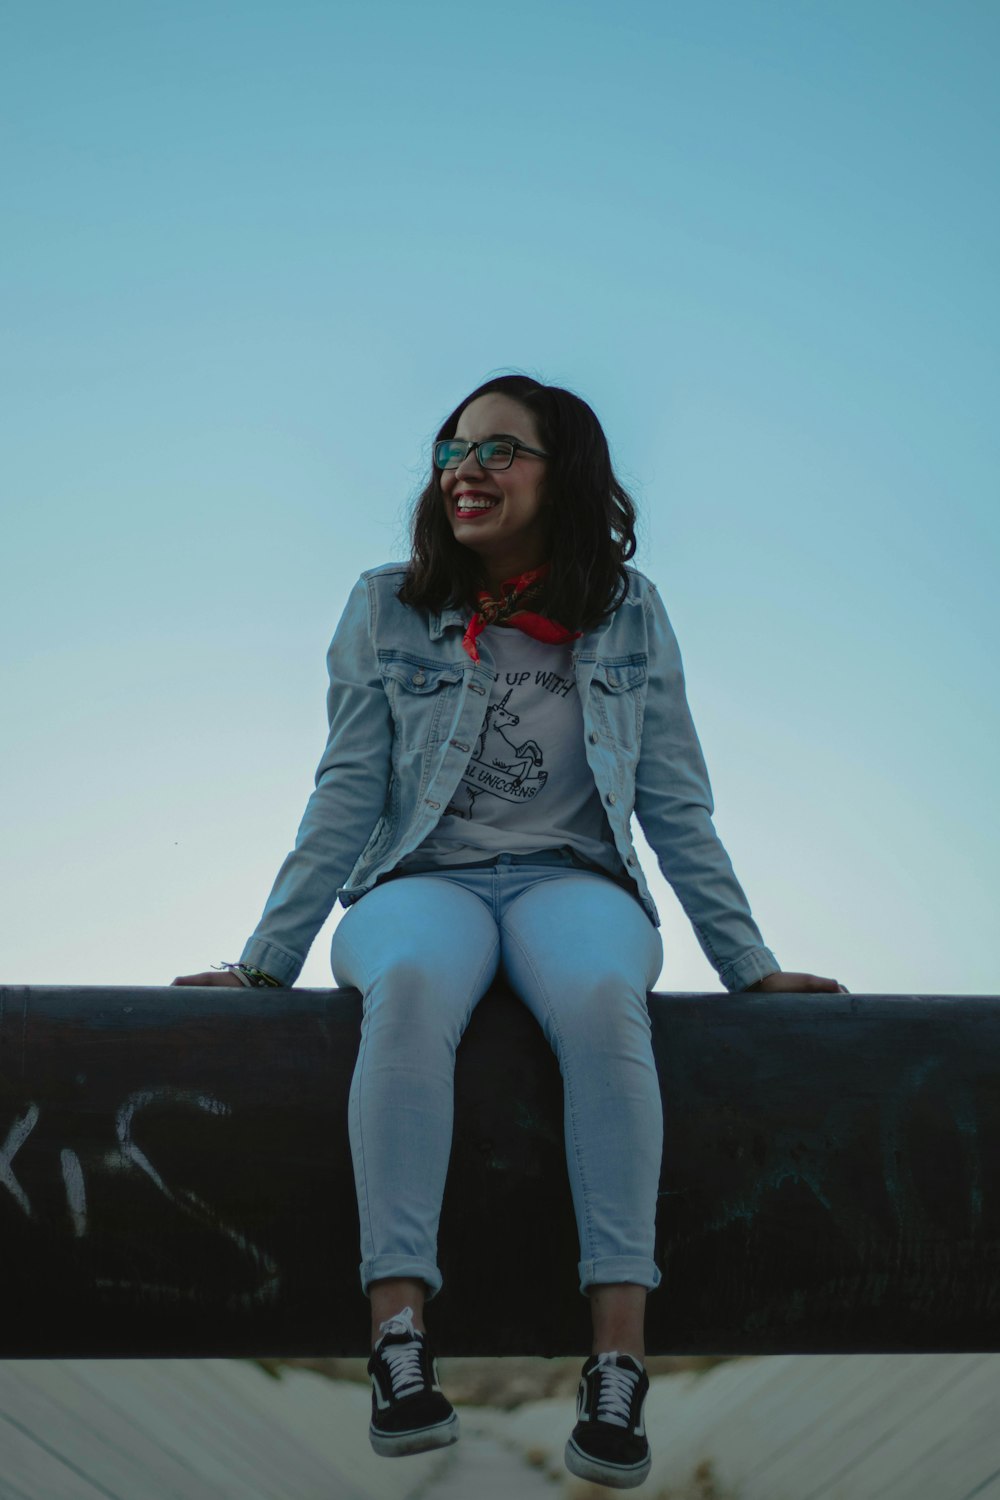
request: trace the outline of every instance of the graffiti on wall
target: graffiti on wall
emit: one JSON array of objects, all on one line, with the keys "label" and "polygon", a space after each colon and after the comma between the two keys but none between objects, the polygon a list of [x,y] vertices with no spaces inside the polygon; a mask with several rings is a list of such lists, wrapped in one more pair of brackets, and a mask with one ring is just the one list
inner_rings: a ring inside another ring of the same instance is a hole
[{"label": "graffiti on wall", "polygon": [[[167,1086],[134,1091],[129,1093],[115,1113],[115,1145],[94,1166],[110,1173],[140,1173],[153,1184],[159,1194],[180,1214],[231,1242],[242,1256],[248,1257],[258,1275],[257,1285],[249,1291],[234,1291],[228,1300],[231,1305],[250,1307],[274,1302],[282,1280],[276,1263],[265,1251],[217,1213],[209,1203],[187,1187],[172,1187],[136,1140],[135,1126],[143,1111],[153,1106],[196,1110],[215,1117],[231,1114],[228,1104],[208,1094]],[[24,1148],[42,1115],[38,1103],[30,1102],[12,1123],[0,1147],[0,1183],[29,1221],[38,1217],[17,1172],[17,1154]],[[88,1205],[86,1175],[80,1157],[71,1147],[64,1147],[58,1156],[72,1236],[82,1240],[88,1233]],[[97,1278],[100,1286],[176,1298],[196,1295],[195,1289],[166,1284]]]}]

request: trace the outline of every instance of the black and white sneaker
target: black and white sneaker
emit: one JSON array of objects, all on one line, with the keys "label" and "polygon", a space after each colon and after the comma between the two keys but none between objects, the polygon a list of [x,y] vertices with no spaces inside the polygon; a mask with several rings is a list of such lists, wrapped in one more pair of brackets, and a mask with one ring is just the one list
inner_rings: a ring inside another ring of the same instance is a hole
[{"label": "black and white sneaker", "polygon": [[640,1485],[650,1473],[651,1457],[644,1425],[643,1408],[650,1381],[642,1364],[630,1354],[613,1351],[592,1355],[583,1366],[577,1402],[577,1422],[566,1444],[565,1465],[575,1475],[609,1487],[630,1488]]},{"label": "black and white sneaker", "polygon": [[406,1306],[400,1313],[379,1324],[381,1334],[367,1366],[373,1387],[370,1439],[374,1451],[381,1456],[405,1456],[452,1444],[459,1438],[458,1414],[442,1393],[438,1380],[437,1365],[428,1348],[425,1334],[414,1329],[411,1308]]}]

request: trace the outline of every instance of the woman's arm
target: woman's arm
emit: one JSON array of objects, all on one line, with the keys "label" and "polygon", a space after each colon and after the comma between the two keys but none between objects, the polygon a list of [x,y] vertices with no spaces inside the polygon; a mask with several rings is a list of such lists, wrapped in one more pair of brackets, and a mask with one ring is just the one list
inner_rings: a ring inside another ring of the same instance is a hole
[{"label": "woman's arm", "polygon": [[325,920],[385,808],[391,768],[392,719],[372,639],[374,595],[364,577],[353,587],[328,652],[328,739],[294,844],[279,870],[261,918],[239,961],[260,969],[289,986],[300,971],[314,937]]},{"label": "woman's arm", "polygon": [[[686,913],[704,953],[729,991],[752,989],[838,988],[837,981],[802,975],[782,975],[777,960],[764,941],[728,855],[712,822],[714,804],[706,764],[687,701],[683,666],[677,640],[658,590],[651,584],[647,598],[648,684],[636,783],[635,812],[660,866]],[[800,983],[804,979],[816,981],[812,986]]]}]

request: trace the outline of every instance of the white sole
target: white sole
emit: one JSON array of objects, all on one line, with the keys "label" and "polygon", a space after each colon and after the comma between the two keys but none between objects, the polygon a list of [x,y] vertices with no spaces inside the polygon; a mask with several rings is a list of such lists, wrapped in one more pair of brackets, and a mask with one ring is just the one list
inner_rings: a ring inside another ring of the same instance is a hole
[{"label": "white sole", "polygon": [[460,1432],[457,1413],[453,1412],[446,1420],[431,1427],[425,1427],[389,1434],[383,1433],[370,1426],[369,1433],[371,1445],[377,1455],[387,1457],[401,1457],[431,1450],[457,1442]]},{"label": "white sole", "polygon": [[651,1466],[651,1455],[633,1466],[620,1466],[603,1464],[583,1452],[576,1445],[571,1437],[567,1442],[564,1457],[567,1469],[576,1476],[610,1487],[619,1488],[633,1488],[643,1483],[648,1476]]}]

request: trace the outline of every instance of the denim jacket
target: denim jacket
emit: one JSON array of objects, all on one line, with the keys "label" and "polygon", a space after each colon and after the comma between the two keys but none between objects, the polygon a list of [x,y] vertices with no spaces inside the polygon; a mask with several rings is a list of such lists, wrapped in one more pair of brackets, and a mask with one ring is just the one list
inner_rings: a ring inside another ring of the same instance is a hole
[{"label": "denim jacket", "polygon": [[[241,958],[289,985],[298,976],[312,941],[338,897],[346,908],[359,899],[428,836],[455,792],[484,723],[495,667],[484,637],[479,638],[480,663],[474,663],[461,644],[469,613],[453,607],[423,613],[396,599],[407,564],[397,561],[363,572],[351,592],[329,649],[328,739],[293,848],[279,871],[259,923]],[[712,822],[713,804],[707,769],[687,702],[679,647],[657,588],[641,572],[629,566],[629,592],[619,607],[572,643],[573,666],[583,714],[585,751],[623,864],[652,923],[661,925],[630,835],[633,811],[720,982],[732,992],[780,969],[752,917],[750,907]]]}]

